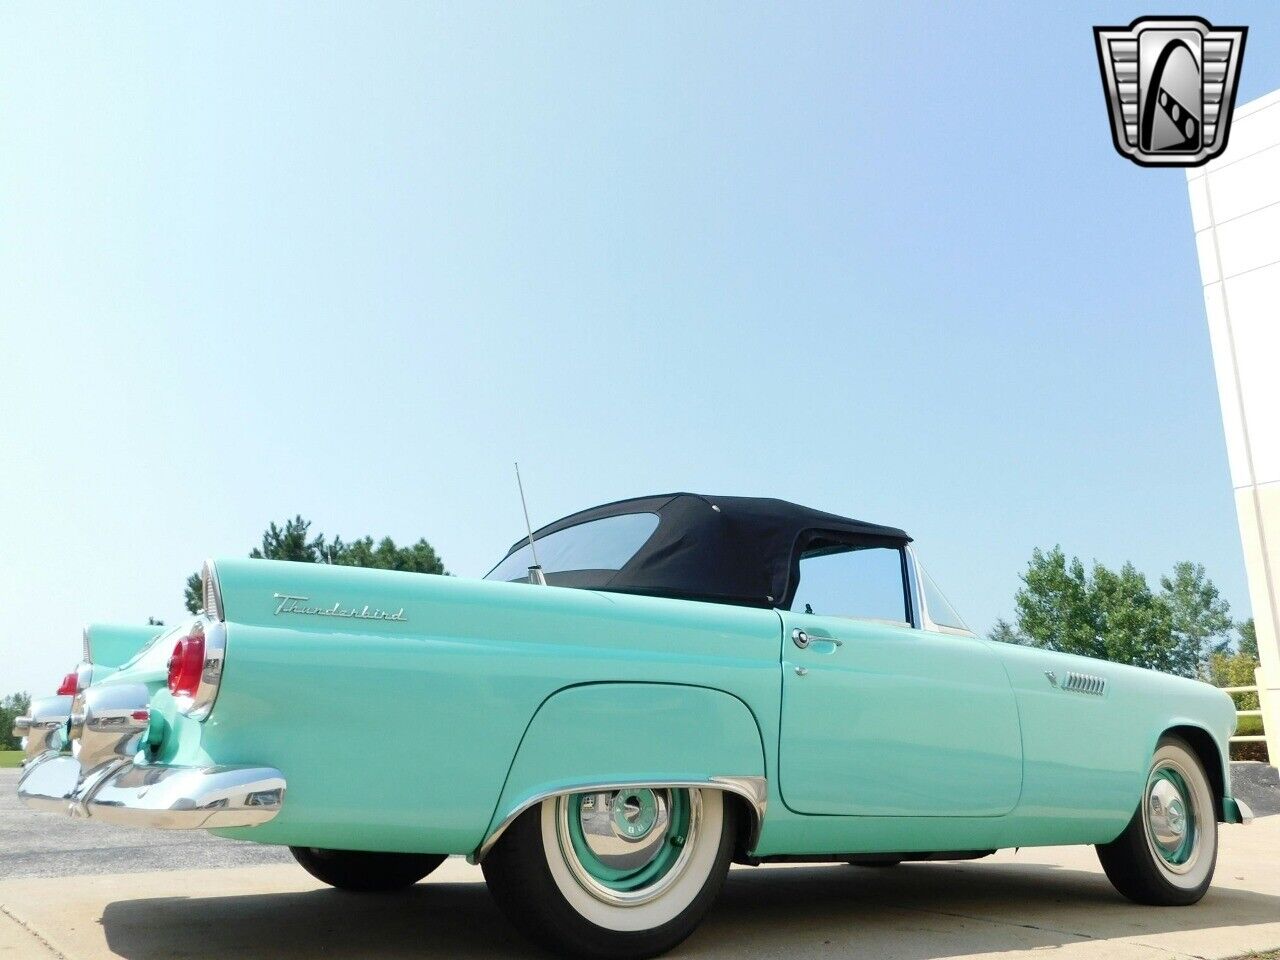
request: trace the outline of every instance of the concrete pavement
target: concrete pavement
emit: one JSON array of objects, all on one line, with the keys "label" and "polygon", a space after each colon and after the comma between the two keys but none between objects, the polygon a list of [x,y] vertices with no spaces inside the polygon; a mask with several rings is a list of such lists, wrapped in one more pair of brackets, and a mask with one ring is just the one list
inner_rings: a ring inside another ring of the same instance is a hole
[{"label": "concrete pavement", "polygon": [[[1046,848],[1004,852],[980,862],[907,864],[887,871],[838,865],[733,868],[721,899],[699,931],[673,955],[688,958],[751,958],[790,960],[859,956],[884,960],[930,960],[955,957],[1030,958],[1052,949],[1061,958],[1225,958],[1280,945],[1280,817],[1268,817],[1246,827],[1224,827],[1216,885],[1196,907],[1159,909],[1132,905],[1113,892],[1089,848]],[[486,893],[479,870],[453,858],[427,880],[402,894],[363,896],[328,890],[292,864],[98,875],[79,878],[19,878],[0,882],[0,959],[169,960],[188,957],[362,960],[416,960],[538,956],[506,924]]]},{"label": "concrete pavement", "polygon": [[[383,960],[537,956],[505,922],[486,893],[479,870],[453,858],[423,883],[401,894],[362,896],[336,892],[313,880],[281,849],[217,840],[206,835],[132,830],[32,813],[15,799],[16,771],[0,771],[0,960],[172,960],[189,957],[290,960]],[[1072,847],[1006,851],[978,862],[905,864],[888,870],[835,865],[734,868],[716,907],[695,935],[673,957],[800,960],[855,956],[886,960],[974,957],[1029,958],[1050,950],[1069,958],[1223,958],[1280,947],[1280,816],[1269,816],[1246,827],[1220,827],[1222,847],[1214,887],[1201,905],[1163,910],[1133,905],[1117,896],[1102,874],[1092,849]],[[1264,809],[1274,770],[1233,770],[1239,792]]]}]

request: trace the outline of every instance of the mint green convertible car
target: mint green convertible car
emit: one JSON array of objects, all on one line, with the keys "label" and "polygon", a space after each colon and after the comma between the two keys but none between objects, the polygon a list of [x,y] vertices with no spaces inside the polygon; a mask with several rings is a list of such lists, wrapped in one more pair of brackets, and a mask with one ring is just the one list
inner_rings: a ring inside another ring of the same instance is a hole
[{"label": "mint green convertible car", "polygon": [[484,580],[259,560],[216,560],[204,565],[204,613],[158,637],[103,628],[101,657],[90,632],[85,664],[61,696],[36,702],[19,724],[28,756],[18,792],[31,807],[118,824],[211,831],[225,837],[286,845],[313,876],[342,889],[379,892],[417,883],[451,854],[478,862],[494,896],[515,925],[555,952],[590,957],[652,957],[683,940],[712,905],[731,862],[832,861],[866,865],[981,857],[1003,847],[1092,843],[1117,890],[1142,904],[1192,904],[1205,894],[1215,867],[1218,822],[1245,823],[1249,811],[1232,797],[1225,758],[1236,715],[1230,698],[1207,685],[1145,670],[982,639],[969,632],[919,563],[905,533],[776,500],[672,494],[616,502],[568,516],[516,543]]}]

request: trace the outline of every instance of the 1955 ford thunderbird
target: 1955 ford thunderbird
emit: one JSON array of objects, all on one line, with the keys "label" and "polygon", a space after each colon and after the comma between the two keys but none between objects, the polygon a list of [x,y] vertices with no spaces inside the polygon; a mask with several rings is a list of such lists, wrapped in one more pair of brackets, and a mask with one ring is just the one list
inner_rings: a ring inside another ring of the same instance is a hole
[{"label": "1955 ford thunderbird", "polygon": [[343,889],[384,892],[418,882],[451,854],[477,861],[496,900],[516,925],[551,950],[585,957],[650,957],[682,941],[711,906],[731,862],[833,861],[885,866],[903,861],[976,858],[1013,845],[1093,844],[1113,885],[1130,900],[1157,905],[1193,904],[1205,894],[1215,867],[1218,822],[1246,823],[1249,810],[1230,795],[1226,748],[1236,720],[1230,697],[1204,684],[1122,665],[985,640],[970,633],[918,562],[905,532],[773,500],[674,494],[619,501],[568,516],[517,542],[484,580],[258,560],[213,560],[204,565],[204,613],[158,637],[155,628],[90,629],[82,665],[55,697],[37,701],[18,725],[27,757],[18,792],[29,806],[119,824],[212,831],[220,836],[285,845],[316,878]]}]

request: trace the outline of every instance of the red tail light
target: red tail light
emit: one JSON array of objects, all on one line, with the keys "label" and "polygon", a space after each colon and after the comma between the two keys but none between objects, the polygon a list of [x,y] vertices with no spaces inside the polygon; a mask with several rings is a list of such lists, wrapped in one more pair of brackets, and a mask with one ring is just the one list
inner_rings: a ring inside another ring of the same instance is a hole
[{"label": "red tail light", "polygon": [[169,663],[168,688],[174,697],[194,697],[199,687],[205,663],[205,646],[203,633],[193,632],[192,634],[179,640],[176,645]]},{"label": "red tail light", "polygon": [[65,675],[60,685],[57,690],[57,695],[62,696],[75,696],[78,691],[78,680],[77,673],[73,671]]}]

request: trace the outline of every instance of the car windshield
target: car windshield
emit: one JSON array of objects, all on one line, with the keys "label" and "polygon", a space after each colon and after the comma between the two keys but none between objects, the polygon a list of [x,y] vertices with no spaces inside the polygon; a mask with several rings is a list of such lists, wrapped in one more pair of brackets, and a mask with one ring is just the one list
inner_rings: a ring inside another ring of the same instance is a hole
[{"label": "car windshield", "polygon": [[[575,525],[535,539],[537,558],[549,580],[556,574],[569,574],[585,571],[618,571],[645,545],[658,526],[659,518],[655,513],[643,512],[608,517]],[[528,568],[534,563],[533,552],[527,543],[503,560],[486,575],[485,579],[512,582],[528,581]]]}]

